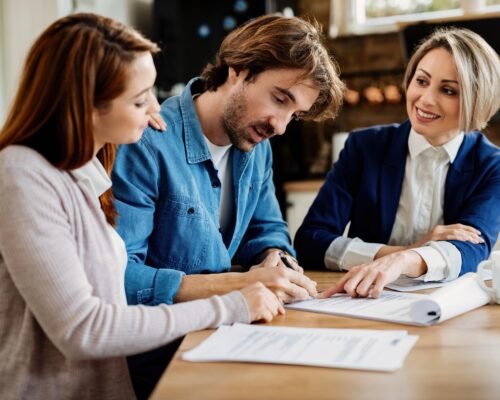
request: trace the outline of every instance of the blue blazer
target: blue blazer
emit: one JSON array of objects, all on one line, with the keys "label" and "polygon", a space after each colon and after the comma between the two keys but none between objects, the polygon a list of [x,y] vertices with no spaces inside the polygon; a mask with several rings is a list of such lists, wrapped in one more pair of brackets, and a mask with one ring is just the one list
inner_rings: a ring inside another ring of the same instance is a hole
[{"label": "blue blazer", "polygon": [[[317,268],[324,265],[325,253],[332,241],[343,234],[346,224],[351,221],[348,237],[358,237],[367,242],[386,244],[390,237],[397,211],[403,183],[408,147],[407,143],[411,125],[408,120],[402,124],[376,126],[351,133],[338,160],[328,174],[326,180],[297,233],[294,242],[299,260],[303,266]],[[500,227],[500,149],[488,141],[481,132],[466,133],[456,158],[449,168],[446,179],[443,211],[445,225],[459,223],[476,227],[482,234],[484,244],[473,244],[469,242],[449,241],[460,251],[462,258],[461,274],[476,270],[478,263],[488,257],[497,238]]]}]

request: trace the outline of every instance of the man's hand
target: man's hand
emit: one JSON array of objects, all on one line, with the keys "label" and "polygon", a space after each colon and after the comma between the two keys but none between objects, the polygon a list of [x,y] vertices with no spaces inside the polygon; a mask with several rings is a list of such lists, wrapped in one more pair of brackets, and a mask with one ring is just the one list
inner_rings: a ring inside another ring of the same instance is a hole
[{"label": "man's hand", "polygon": [[266,255],[264,260],[259,264],[254,265],[249,269],[252,270],[257,268],[266,267],[274,267],[278,266],[287,267],[281,258],[285,256],[287,261],[292,268],[294,270],[302,274],[304,273],[303,268],[299,266],[297,260],[287,253],[280,249],[267,249],[265,252]]},{"label": "man's hand", "polygon": [[281,262],[279,252],[275,251],[270,253],[258,268],[254,268],[247,272],[242,273],[236,272],[229,272],[217,274],[205,274],[187,275],[182,278],[182,281],[174,300],[176,302],[180,302],[209,297],[213,295],[221,295],[236,290],[240,290],[247,286],[257,282],[261,282],[266,287],[272,291],[281,301],[287,303],[299,300],[304,300],[310,297],[317,295],[316,282],[311,280],[303,274],[284,266]]},{"label": "man's hand", "polygon": [[387,284],[396,280],[400,275],[404,274],[411,277],[416,277],[426,273],[427,267],[423,259],[417,252],[411,250],[401,251],[402,252],[393,253],[369,263],[353,267],[341,279],[337,284],[321,293],[317,298],[327,298],[337,293],[346,293],[353,297],[367,297],[378,298]]},{"label": "man's hand", "polygon": [[268,288],[277,295],[279,299],[286,303],[292,302],[296,300],[305,300],[311,296],[317,296],[316,283],[303,274],[284,266],[280,259],[279,251],[274,251],[269,253],[265,260],[257,267],[243,274],[247,283],[258,282],[262,282]]}]

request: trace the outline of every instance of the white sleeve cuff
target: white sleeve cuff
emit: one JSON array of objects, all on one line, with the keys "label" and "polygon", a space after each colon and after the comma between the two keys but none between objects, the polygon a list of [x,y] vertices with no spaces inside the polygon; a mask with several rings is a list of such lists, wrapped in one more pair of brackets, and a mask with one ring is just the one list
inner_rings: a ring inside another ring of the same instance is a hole
[{"label": "white sleeve cuff", "polygon": [[354,266],[371,262],[377,253],[384,245],[382,244],[368,243],[358,238],[353,239],[344,237],[337,237],[330,245],[325,254],[325,264],[328,269],[338,271],[348,270]]},{"label": "white sleeve cuff", "polygon": [[445,281],[452,280],[457,278],[461,269],[462,261],[460,251],[452,244],[446,241],[431,241],[422,247],[414,249],[424,260],[427,265],[427,273],[421,276],[420,279],[427,281]]}]

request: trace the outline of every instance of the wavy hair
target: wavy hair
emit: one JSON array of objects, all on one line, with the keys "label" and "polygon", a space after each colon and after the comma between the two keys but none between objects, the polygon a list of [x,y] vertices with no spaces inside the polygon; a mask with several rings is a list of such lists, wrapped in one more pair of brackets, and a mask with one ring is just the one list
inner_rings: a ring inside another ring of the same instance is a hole
[{"label": "wavy hair", "polygon": [[300,69],[304,71],[301,79],[311,79],[320,91],[318,98],[304,118],[311,120],[319,120],[336,117],[342,104],[343,94],[345,85],[340,79],[337,65],[322,42],[321,30],[317,22],[310,23],[300,18],[294,17],[290,18],[275,14],[262,16],[249,21],[230,33],[223,41],[213,63],[209,63],[202,72],[201,77],[205,83],[205,89],[214,91],[227,80],[229,66],[239,72],[244,69],[249,71],[246,81],[250,81],[260,73],[266,70],[283,68]]},{"label": "wavy hair", "polygon": [[[11,144],[25,145],[39,152],[54,166],[63,170],[70,170],[80,167],[92,159],[94,155],[94,144],[92,120],[93,111],[97,108],[105,108],[126,89],[128,68],[139,52],[158,52],[159,48],[132,28],[112,19],[89,13],[80,13],[67,16],[56,21],[47,28],[34,43],[28,55],[17,92],[0,135],[0,150]],[[110,174],[115,158],[115,146],[107,143],[96,155]],[[111,189],[100,197],[102,207],[108,221],[113,225],[116,215]]]}]

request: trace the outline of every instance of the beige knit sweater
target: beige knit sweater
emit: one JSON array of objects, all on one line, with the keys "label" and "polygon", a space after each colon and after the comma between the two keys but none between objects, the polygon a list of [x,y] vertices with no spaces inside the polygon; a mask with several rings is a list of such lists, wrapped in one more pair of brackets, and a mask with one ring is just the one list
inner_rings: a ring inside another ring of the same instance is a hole
[{"label": "beige knit sweater", "polygon": [[56,169],[37,152],[22,146],[10,146],[0,152],[0,399],[125,399],[134,397],[124,356],[151,350],[191,331],[240,321],[249,322],[249,311],[241,293],[234,292],[224,296],[167,306],[127,306],[124,291],[124,261],[116,256],[116,245],[94,193],[77,175]]}]

